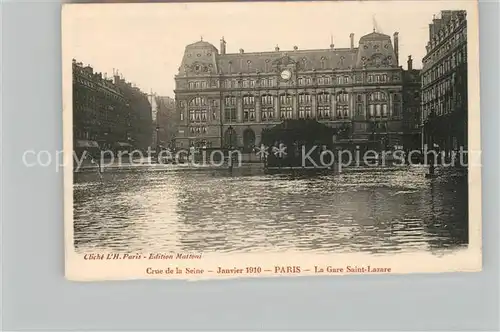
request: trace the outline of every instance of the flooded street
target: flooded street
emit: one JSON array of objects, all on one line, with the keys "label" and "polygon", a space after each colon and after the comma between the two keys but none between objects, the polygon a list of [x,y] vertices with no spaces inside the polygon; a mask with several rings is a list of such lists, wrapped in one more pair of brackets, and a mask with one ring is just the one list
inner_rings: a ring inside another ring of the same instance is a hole
[{"label": "flooded street", "polygon": [[232,175],[227,170],[184,172],[140,170],[103,173],[102,181],[96,173],[75,174],[74,199],[74,230],[75,246],[78,251],[103,250],[121,252],[145,251],[150,252],[173,251],[198,252],[275,252],[289,249],[328,252],[356,252],[381,253],[419,251],[430,251],[466,245],[468,240],[467,213],[467,178],[450,174],[433,179],[426,179],[422,168],[403,168],[395,170],[372,169],[361,172],[347,172],[335,175],[294,178],[288,175],[265,175],[259,170],[234,170]]}]

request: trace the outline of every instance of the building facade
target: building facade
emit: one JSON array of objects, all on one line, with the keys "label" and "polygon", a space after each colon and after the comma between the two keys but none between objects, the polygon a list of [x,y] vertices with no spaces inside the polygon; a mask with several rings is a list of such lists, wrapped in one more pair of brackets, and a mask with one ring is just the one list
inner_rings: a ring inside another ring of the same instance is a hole
[{"label": "building facade", "polygon": [[[72,64],[73,80],[73,141],[75,149],[83,149],[92,148],[104,150],[121,150],[139,147],[146,143],[142,138],[141,133],[148,129],[149,140],[151,138],[151,121],[147,114],[152,112],[148,101],[144,102],[139,89],[133,87],[118,76],[111,78],[103,77],[102,73],[95,72],[91,66],[85,66],[74,59]],[[141,123],[140,119],[144,119]]]},{"label": "building facade", "polygon": [[426,47],[427,52],[423,60],[423,67],[421,75],[422,97],[422,147],[435,148],[448,153],[456,151],[462,147],[467,150],[468,110],[467,65],[467,24],[465,11],[441,11],[441,18],[434,18],[429,27],[429,41]]},{"label": "building facade", "polygon": [[403,131],[404,133],[403,144],[405,151],[410,151],[419,150],[421,147],[421,131],[420,127],[421,123],[421,79],[420,75],[422,70],[413,68],[413,60],[410,55],[407,61],[407,70],[403,70]]},{"label": "building facade", "polygon": [[328,49],[302,50],[296,47],[289,51],[282,51],[277,45],[274,51],[247,53],[242,49],[237,53],[226,53],[226,41],[222,37],[219,50],[211,44],[202,40],[187,46],[176,78],[175,96],[179,125],[176,142],[178,148],[185,148],[194,145],[217,147],[224,146],[247,148],[260,144],[261,132],[265,128],[274,126],[287,119],[314,119],[334,128],[347,128],[347,138],[362,140],[378,140],[388,146],[401,145],[403,135],[402,93],[403,83],[403,71],[398,62],[398,32],[394,33],[392,41],[390,36],[373,31],[360,39],[355,47],[354,34],[350,34],[350,48],[335,48],[332,43]]},{"label": "building facade", "polygon": [[158,105],[157,118],[156,125],[157,123],[157,137],[159,144],[159,146],[173,148],[175,147],[175,140],[178,132],[179,118],[177,112],[176,113],[175,101],[173,98],[166,96],[156,96],[156,104]]},{"label": "building facade", "polygon": [[152,134],[154,131],[154,126],[152,118],[152,109],[148,94],[142,91],[137,87],[128,82],[115,74],[114,79],[114,83],[125,96],[130,107],[130,143],[134,148],[145,151],[152,145]]}]

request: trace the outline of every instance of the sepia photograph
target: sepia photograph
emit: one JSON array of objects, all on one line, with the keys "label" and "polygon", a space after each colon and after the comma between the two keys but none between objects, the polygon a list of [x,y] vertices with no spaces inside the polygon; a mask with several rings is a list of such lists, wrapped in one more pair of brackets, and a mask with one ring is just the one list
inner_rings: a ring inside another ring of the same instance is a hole
[{"label": "sepia photograph", "polygon": [[[373,1],[64,4],[62,11],[62,32],[66,278],[79,281],[141,278],[186,279],[404,273],[467,272],[481,271],[481,166],[479,80],[479,46],[477,1]],[[25,159],[40,160],[35,154]]]}]

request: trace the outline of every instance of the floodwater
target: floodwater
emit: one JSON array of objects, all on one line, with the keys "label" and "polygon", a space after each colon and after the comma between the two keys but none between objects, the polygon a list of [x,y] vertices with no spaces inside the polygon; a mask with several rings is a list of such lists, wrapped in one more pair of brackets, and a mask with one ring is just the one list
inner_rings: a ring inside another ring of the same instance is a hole
[{"label": "floodwater", "polygon": [[394,170],[374,169],[325,176],[295,177],[288,175],[266,175],[260,170],[235,169],[231,174],[228,170],[176,171],[141,170],[105,172],[101,178],[95,173],[75,174],[74,197],[74,238],[77,251],[102,250],[120,252],[146,251],[151,252],[277,252],[289,249],[305,251],[387,253],[396,252],[437,251],[462,247],[468,243],[467,198],[467,178],[449,173],[433,179],[425,179],[424,169],[412,167]]}]

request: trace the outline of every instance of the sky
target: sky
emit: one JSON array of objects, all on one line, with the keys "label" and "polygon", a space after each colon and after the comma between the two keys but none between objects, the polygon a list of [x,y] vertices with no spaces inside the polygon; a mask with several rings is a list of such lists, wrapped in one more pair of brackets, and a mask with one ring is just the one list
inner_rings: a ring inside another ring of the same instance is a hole
[{"label": "sky", "polygon": [[227,53],[237,53],[241,47],[247,52],[273,51],[277,44],[282,51],[292,50],[295,45],[302,49],[328,49],[333,35],[335,47],[350,47],[349,34],[354,33],[355,47],[361,36],[372,32],[375,24],[378,32],[392,36],[394,32],[399,31],[400,64],[405,68],[408,55],[412,55],[414,68],[421,68],[421,62],[428,39],[428,25],[441,10],[466,9],[475,4],[472,0],[446,1],[396,1],[290,2],[189,3],[83,4],[66,5],[63,9],[63,56],[91,65],[95,71],[107,73],[110,77],[115,69],[144,92],[152,92],[162,96],[174,96],[174,77],[178,72],[186,45],[203,39],[219,49],[222,35],[227,43]]}]

